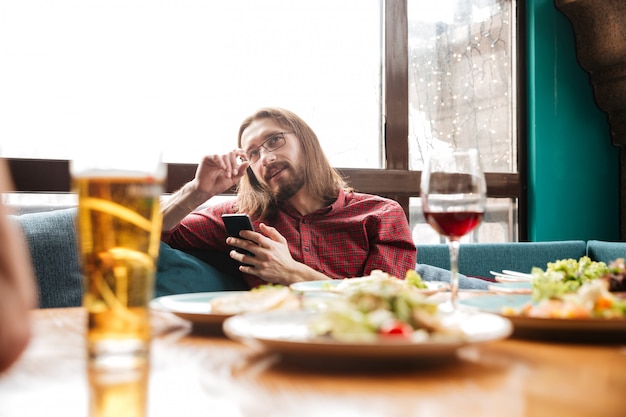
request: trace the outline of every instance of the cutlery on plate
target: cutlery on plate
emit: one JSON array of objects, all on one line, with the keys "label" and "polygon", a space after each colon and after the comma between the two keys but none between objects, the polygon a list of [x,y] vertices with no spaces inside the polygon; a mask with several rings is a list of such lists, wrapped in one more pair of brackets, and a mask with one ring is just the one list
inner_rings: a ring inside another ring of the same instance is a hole
[{"label": "cutlery on plate", "polygon": [[528,274],[519,273],[515,274],[515,275],[503,272],[490,271],[491,274],[494,275],[496,280],[502,282],[530,282],[532,278],[532,275]]},{"label": "cutlery on plate", "polygon": [[532,275],[531,274],[514,271],[508,270],[503,270],[502,272],[505,274],[509,275],[522,277],[527,278],[532,278]]}]

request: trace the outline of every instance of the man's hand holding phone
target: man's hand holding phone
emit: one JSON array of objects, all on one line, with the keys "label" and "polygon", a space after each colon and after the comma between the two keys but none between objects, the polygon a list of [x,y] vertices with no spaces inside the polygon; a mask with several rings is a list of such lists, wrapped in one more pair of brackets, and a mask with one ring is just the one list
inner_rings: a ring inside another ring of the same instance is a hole
[{"label": "man's hand holding phone", "polygon": [[[239,235],[240,231],[245,230],[249,230],[254,231],[252,223],[248,215],[246,214],[223,214],[222,219],[226,227],[229,236],[244,239],[244,238]],[[240,253],[244,254],[248,256],[254,256],[254,254],[244,249],[235,247],[235,250]]]}]

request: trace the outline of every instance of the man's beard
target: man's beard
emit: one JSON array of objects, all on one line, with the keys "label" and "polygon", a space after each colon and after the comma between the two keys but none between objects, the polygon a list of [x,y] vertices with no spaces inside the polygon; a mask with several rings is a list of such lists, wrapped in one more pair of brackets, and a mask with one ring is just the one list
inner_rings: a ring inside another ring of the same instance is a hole
[{"label": "man's beard", "polygon": [[[296,168],[287,162],[279,162],[274,164],[273,168],[279,168],[285,171],[289,171],[292,173],[292,177],[288,179],[283,179],[281,178],[276,181],[277,190],[273,194],[274,200],[279,203],[286,201],[293,197],[305,184],[305,179],[304,170],[301,168]],[[265,178],[266,182],[269,184],[270,179]]]}]

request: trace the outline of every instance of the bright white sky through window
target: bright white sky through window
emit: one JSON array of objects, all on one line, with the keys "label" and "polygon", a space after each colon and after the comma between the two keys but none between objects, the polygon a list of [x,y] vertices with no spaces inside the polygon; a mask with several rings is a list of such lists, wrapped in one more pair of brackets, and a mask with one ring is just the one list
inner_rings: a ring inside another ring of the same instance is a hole
[{"label": "bright white sky through window", "polygon": [[1,0],[0,13],[0,156],[72,159],[79,148],[96,153],[99,146],[120,146],[133,141],[163,148],[166,161],[196,163],[202,154],[228,151],[234,147],[240,120],[258,108],[267,105],[289,108],[303,117],[316,131],[333,164],[345,167],[378,167],[380,159],[380,6],[378,0],[318,0],[314,1],[240,0],[221,2],[198,0],[96,0],[15,1]]}]

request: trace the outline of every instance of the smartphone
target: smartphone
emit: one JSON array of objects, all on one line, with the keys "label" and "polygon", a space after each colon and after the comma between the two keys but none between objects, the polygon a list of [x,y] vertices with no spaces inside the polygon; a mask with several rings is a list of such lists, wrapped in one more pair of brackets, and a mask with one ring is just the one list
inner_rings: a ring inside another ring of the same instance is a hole
[{"label": "smartphone", "polygon": [[[233,237],[242,238],[239,234],[240,231],[245,230],[250,230],[254,231],[252,223],[248,215],[244,214],[236,213],[238,214],[223,214],[222,219],[226,227],[228,234]],[[255,256],[250,252],[240,248],[234,248],[237,252],[245,254],[249,256]]]}]

